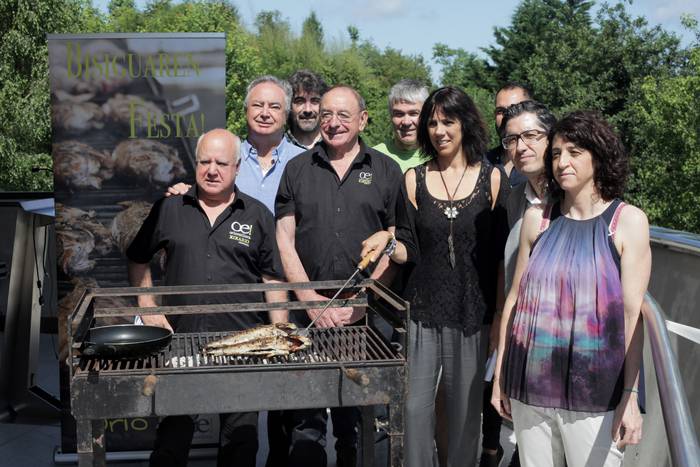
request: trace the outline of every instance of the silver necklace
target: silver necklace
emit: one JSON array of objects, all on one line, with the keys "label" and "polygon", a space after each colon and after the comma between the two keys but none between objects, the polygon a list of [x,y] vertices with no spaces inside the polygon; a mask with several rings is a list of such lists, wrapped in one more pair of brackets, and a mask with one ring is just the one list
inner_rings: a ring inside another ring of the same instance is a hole
[{"label": "silver necklace", "polygon": [[454,249],[453,230],[453,222],[459,212],[457,208],[453,204],[453,200],[466,173],[468,165],[466,166],[451,196],[450,194],[443,175],[439,165],[436,161],[440,177],[446,192],[448,199],[448,205],[443,212],[449,221],[448,250],[448,259],[453,270],[456,265],[456,257]]}]

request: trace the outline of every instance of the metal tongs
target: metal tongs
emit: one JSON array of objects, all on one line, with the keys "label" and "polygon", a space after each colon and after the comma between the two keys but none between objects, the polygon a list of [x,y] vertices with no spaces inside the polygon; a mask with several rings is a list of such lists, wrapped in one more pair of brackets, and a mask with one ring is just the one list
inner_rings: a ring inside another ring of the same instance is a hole
[{"label": "metal tongs", "polygon": [[311,321],[311,323],[302,330],[299,331],[298,334],[307,336],[309,330],[321,316],[323,316],[327,310],[336,299],[353,280],[356,276],[370,264],[371,260],[372,252],[369,252],[364,258],[363,257],[353,273],[323,308],[321,312]]}]

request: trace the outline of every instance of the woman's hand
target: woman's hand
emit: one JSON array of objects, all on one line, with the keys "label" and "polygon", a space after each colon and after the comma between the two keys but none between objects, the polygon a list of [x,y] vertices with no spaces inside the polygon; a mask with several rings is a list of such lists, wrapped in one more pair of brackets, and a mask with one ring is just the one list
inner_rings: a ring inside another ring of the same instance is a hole
[{"label": "woman's hand", "polygon": [[500,378],[494,377],[493,384],[491,403],[501,417],[512,421],[510,400],[503,390],[501,385]]},{"label": "woman's hand", "polygon": [[371,259],[372,263],[378,260],[393,236],[389,231],[378,231],[362,242],[362,246],[361,257],[363,258],[368,254],[372,253]]},{"label": "woman's hand", "polygon": [[637,444],[641,441],[643,420],[638,405],[637,398],[637,394],[632,392],[624,392],[622,399],[616,408],[613,423],[612,435],[613,441],[617,442],[618,449],[622,450],[626,446],[632,444]]}]

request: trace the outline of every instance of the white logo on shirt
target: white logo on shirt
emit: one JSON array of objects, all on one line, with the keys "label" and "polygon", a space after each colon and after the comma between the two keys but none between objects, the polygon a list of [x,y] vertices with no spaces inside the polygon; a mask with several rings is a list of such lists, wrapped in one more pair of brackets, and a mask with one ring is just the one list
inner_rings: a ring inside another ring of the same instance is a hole
[{"label": "white logo on shirt", "polygon": [[368,172],[360,172],[358,182],[362,184],[369,185],[372,183],[372,173]]},{"label": "white logo on shirt", "polygon": [[253,230],[253,226],[249,224],[243,224],[237,221],[233,221],[231,225],[231,230],[229,233],[229,239],[237,242],[241,245],[248,247],[250,243],[252,236]]}]

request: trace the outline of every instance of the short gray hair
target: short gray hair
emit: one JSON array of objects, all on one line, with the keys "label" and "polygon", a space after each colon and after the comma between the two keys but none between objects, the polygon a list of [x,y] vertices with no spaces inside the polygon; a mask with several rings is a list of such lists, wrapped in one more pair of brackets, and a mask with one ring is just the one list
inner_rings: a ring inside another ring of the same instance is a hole
[{"label": "short gray hair", "polygon": [[291,111],[292,92],[292,88],[288,81],[284,80],[272,75],[264,75],[255,79],[247,86],[245,99],[244,100],[244,110],[247,109],[250,95],[253,88],[259,84],[268,82],[276,85],[283,90],[285,97],[285,110],[287,114]]},{"label": "short gray hair", "polygon": [[423,103],[428,98],[429,92],[427,86],[417,80],[403,79],[397,83],[390,89],[388,97],[388,105],[390,112],[394,104],[402,102],[411,103]]}]

